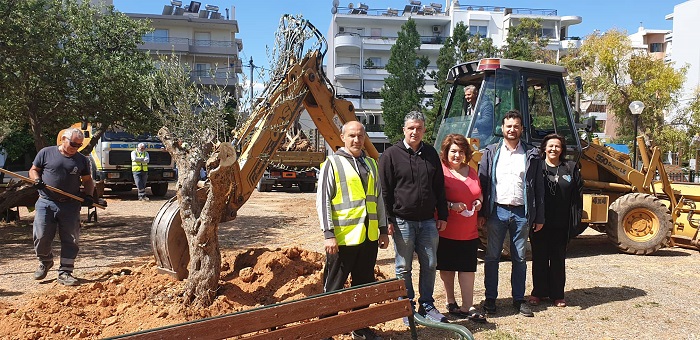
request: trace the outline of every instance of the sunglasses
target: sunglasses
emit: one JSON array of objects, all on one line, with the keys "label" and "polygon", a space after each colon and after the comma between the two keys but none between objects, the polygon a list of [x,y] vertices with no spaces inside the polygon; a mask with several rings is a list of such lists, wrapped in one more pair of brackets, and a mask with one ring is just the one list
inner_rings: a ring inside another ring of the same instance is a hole
[{"label": "sunglasses", "polygon": [[69,145],[74,148],[79,148],[84,144],[80,143],[76,143],[69,140]]}]

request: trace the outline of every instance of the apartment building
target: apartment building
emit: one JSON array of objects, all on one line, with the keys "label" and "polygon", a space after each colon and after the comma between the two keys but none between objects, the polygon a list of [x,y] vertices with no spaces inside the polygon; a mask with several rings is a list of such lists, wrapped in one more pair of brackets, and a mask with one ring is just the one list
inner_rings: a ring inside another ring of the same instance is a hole
[{"label": "apartment building", "polygon": [[679,103],[681,107],[685,107],[693,100],[695,93],[700,87],[700,46],[697,42],[697,31],[700,26],[698,22],[697,16],[700,12],[700,1],[696,0],[689,0],[674,6],[673,13],[666,15],[665,18],[673,21],[672,29],[672,33],[667,34],[666,39],[668,45],[668,49],[665,56],[665,60],[669,62],[673,62],[674,67],[679,68],[686,65],[689,67]]},{"label": "apartment building", "polygon": [[671,34],[672,30],[664,30],[648,29],[640,25],[637,32],[628,36],[630,40],[633,49],[642,53],[645,53],[656,59],[665,60],[667,50],[670,46],[670,41],[666,38]]},{"label": "apartment building", "polygon": [[164,4],[162,12],[157,14],[135,13],[126,13],[130,18],[138,20],[150,20],[154,31],[144,36],[144,44],[139,48],[147,51],[156,59],[163,55],[176,54],[183,65],[188,67],[192,81],[199,84],[224,86],[240,98],[241,94],[238,75],[242,72],[242,62],[239,57],[239,53],[243,48],[242,40],[235,37],[239,30],[238,24],[235,18],[235,7],[225,8],[222,14],[218,5],[203,5],[198,1],[185,2],[172,0]]},{"label": "apartment building", "polygon": [[[390,56],[390,49],[395,43],[402,25],[411,17],[415,22],[422,41],[419,53],[431,59],[427,71],[437,70],[437,57],[445,38],[451,35],[456,25],[461,22],[468,26],[471,33],[491,38],[497,48],[505,44],[509,28],[518,25],[523,18],[541,19],[543,29],[541,35],[550,39],[547,49],[552,50],[558,58],[572,49],[580,47],[580,39],[568,36],[569,27],[583,22],[580,16],[559,16],[556,9],[509,8],[490,5],[486,6],[461,5],[455,0],[447,0],[445,4],[437,3],[423,4],[417,0],[412,0],[402,8],[372,9],[370,3],[351,3],[344,7],[334,6],[332,20],[326,36],[329,42],[329,49],[326,60],[327,73],[337,90],[337,95],[353,102],[359,120],[365,123],[370,138],[381,152],[390,144],[383,132],[380,90],[388,73],[385,68]],[[435,82],[426,75],[426,94],[430,96],[436,92]]]}]

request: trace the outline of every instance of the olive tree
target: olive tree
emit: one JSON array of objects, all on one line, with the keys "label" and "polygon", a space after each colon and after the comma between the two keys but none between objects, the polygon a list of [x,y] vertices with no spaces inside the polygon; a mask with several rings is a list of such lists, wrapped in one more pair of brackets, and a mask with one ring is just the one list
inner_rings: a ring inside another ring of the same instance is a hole
[{"label": "olive tree", "polygon": [[[189,70],[180,63],[175,55],[162,59],[160,68],[150,76],[149,88],[152,95],[151,108],[162,125],[158,134],[168,152],[173,156],[178,168],[177,196],[182,224],[187,240],[190,255],[189,274],[184,293],[184,303],[208,307],[213,302],[218,287],[221,259],[218,237],[218,226],[233,186],[233,167],[237,166],[235,149],[230,143],[217,141],[217,129],[225,129],[224,124],[231,96],[223,86],[204,86],[195,84],[190,78]],[[207,170],[208,184],[206,189],[200,190],[198,184],[202,167]]]}]

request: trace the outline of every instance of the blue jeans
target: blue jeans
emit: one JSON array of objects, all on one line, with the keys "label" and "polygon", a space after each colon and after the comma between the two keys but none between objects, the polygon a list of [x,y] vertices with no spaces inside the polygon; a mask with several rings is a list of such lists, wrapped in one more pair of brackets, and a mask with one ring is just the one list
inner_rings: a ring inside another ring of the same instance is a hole
[{"label": "blue jeans", "polygon": [[136,172],[133,172],[133,176],[138,192],[138,198],[142,198],[146,196],[146,187],[148,175],[148,171],[140,171]]},{"label": "blue jeans", "polygon": [[487,240],[487,252],[485,257],[484,280],[486,298],[496,299],[498,295],[498,285],[499,263],[506,232],[509,232],[511,242],[510,247],[512,265],[511,280],[512,296],[514,301],[519,301],[524,300],[526,273],[527,269],[525,248],[529,230],[524,206],[514,207],[500,205],[496,204],[494,214],[490,216],[487,222],[488,239]]},{"label": "blue jeans", "polygon": [[420,297],[418,301],[421,305],[426,304],[434,304],[433,294],[436,275],[437,257],[436,253],[437,251],[439,236],[436,225],[436,221],[432,219],[420,221],[409,221],[398,218],[394,230],[393,237],[396,256],[395,261],[395,269],[397,277],[404,279],[406,285],[408,298],[414,301],[415,293],[412,282],[412,265],[414,252],[418,255],[419,265],[419,289]]}]

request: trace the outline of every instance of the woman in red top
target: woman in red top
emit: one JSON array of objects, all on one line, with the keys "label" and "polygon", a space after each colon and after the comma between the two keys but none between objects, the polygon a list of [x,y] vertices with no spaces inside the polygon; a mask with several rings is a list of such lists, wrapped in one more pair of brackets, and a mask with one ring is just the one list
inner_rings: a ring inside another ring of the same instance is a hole
[{"label": "woman in red top", "polygon": [[[449,215],[447,227],[439,233],[440,237],[437,253],[437,267],[445,287],[448,311],[452,315],[478,322],[485,322],[486,318],[473,305],[474,282],[477,263],[477,249],[479,242],[477,227],[477,211],[481,210],[483,197],[481,191],[477,171],[469,166],[472,154],[471,148],[463,135],[455,134],[450,134],[443,140],[441,148],[441,158],[444,176],[446,197],[448,202]],[[462,297],[462,307],[457,304],[455,296],[455,274],[457,274]]]}]

